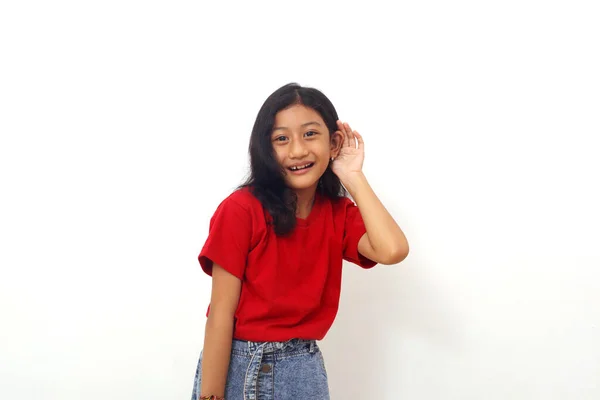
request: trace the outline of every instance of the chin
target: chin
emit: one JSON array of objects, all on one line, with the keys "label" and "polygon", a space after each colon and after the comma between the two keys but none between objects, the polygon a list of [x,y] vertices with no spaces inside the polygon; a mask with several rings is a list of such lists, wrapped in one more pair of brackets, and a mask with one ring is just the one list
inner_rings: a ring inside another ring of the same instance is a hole
[{"label": "chin", "polygon": [[287,180],[289,181],[286,182],[288,187],[295,190],[304,190],[312,188],[317,186],[318,182],[319,181],[303,183],[291,181]]},{"label": "chin", "polygon": [[312,188],[317,186],[318,182],[318,179],[315,179],[308,176],[304,177],[297,177],[291,176],[293,177],[286,177],[285,181],[286,181],[287,186],[293,189],[298,190],[303,190]]}]

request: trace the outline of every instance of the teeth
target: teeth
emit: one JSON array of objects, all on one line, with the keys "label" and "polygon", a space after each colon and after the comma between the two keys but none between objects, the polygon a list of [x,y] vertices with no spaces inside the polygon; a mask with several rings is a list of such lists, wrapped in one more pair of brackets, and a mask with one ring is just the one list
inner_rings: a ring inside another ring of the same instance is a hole
[{"label": "teeth", "polygon": [[303,166],[293,167],[291,167],[291,170],[296,170],[303,169],[307,167],[313,163],[309,163]]}]

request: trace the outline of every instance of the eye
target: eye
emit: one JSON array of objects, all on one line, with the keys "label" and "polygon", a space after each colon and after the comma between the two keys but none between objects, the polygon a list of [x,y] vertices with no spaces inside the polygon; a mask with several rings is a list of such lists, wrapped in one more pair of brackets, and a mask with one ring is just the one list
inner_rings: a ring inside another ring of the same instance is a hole
[{"label": "eye", "polygon": [[[280,141],[280,142],[284,140],[287,138],[284,136],[280,136],[276,138],[275,137],[275,141]],[[283,140],[281,140],[282,138]]]},{"label": "eye", "polygon": [[310,134],[311,133],[314,135],[308,135],[310,136],[314,136],[318,133],[314,131],[309,131],[305,133],[307,134],[306,135]]}]

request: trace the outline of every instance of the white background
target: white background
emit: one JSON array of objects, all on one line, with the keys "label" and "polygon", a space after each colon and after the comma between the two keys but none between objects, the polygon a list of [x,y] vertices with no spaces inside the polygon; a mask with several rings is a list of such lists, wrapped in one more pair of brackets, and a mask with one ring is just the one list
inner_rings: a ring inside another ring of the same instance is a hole
[{"label": "white background", "polygon": [[363,135],[366,148],[365,175],[408,237],[412,252],[402,264],[366,271],[347,263],[338,320],[321,344],[328,369],[333,400],[368,395],[380,399],[600,399],[600,259],[599,250],[600,16],[595,1],[509,1],[311,2],[81,1],[14,1],[0,5],[0,399],[188,399],[201,346],[211,279],[202,273],[196,258],[208,231],[208,222],[217,205],[246,176],[248,140],[257,111],[268,95],[288,81],[319,88],[332,100],[340,116]]}]

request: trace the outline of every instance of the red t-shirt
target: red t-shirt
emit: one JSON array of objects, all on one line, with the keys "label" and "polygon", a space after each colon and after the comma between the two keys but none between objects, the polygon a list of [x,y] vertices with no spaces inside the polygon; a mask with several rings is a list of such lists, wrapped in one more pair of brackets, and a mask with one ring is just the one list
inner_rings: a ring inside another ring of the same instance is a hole
[{"label": "red t-shirt", "polygon": [[334,322],[338,309],[341,288],[342,258],[367,269],[377,264],[358,253],[358,242],[366,230],[357,206],[348,197],[332,200],[317,193],[311,212],[306,219],[297,218],[297,227],[286,237],[277,237],[272,226],[268,225],[262,205],[247,187],[235,191],[221,202],[210,221],[208,237],[198,257],[199,263],[207,274],[212,275],[212,262],[216,263],[242,281],[240,297],[235,314],[234,338],[251,341],[285,341],[293,338],[321,340]]}]

